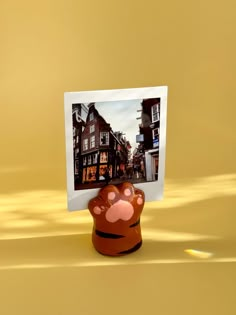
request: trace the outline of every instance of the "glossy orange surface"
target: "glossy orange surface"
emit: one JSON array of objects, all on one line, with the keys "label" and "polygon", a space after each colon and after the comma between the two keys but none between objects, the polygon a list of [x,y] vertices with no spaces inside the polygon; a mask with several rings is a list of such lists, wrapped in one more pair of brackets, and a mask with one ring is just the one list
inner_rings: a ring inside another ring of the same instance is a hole
[{"label": "glossy orange surface", "polygon": [[137,188],[132,184],[128,182],[124,182],[119,185],[107,185],[100,190],[96,197],[90,200],[88,204],[88,208],[93,218],[93,228],[92,239],[95,249],[102,254],[112,256],[119,256],[129,254],[139,249],[142,244],[142,240],[140,222],[140,218],[145,202],[145,196],[143,191]]}]

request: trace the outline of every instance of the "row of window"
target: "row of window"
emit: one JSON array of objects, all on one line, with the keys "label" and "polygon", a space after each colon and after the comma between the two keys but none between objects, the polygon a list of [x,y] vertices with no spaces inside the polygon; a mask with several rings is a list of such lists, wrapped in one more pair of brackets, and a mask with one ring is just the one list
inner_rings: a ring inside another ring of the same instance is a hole
[{"label": "row of window", "polygon": [[87,165],[96,164],[97,162],[97,154],[93,154],[91,155],[90,155],[86,157],[83,158],[83,165]]},{"label": "row of window", "polygon": [[[92,154],[85,157],[83,157],[83,166],[88,166],[93,164],[97,164],[98,160],[98,154],[96,153],[97,154]],[[100,152],[100,163],[107,163],[108,161],[108,152]],[[75,160],[75,175],[78,175],[79,173],[79,160]],[[105,166],[100,165],[100,168],[102,168]]]},{"label": "row of window", "polygon": [[[105,180],[105,178],[104,176],[107,169],[107,166],[100,165],[99,170],[98,170],[97,170],[97,166],[90,166],[86,168],[83,169],[83,182],[88,181],[95,181],[96,179],[96,175],[97,171],[100,171],[99,172],[99,180]],[[112,177],[112,167],[110,167],[109,170],[110,177]]]},{"label": "row of window", "polygon": [[[97,154],[92,154],[87,156],[83,158],[83,164],[84,166],[93,164],[97,164],[98,160],[98,154],[96,153]],[[108,161],[108,152],[101,152],[100,155],[100,163],[107,163]]]},{"label": "row of window", "polygon": [[[95,135],[92,135],[89,139],[87,138],[83,140],[83,151],[85,151],[89,149],[95,148]],[[100,145],[109,145],[109,132],[100,132]]]}]

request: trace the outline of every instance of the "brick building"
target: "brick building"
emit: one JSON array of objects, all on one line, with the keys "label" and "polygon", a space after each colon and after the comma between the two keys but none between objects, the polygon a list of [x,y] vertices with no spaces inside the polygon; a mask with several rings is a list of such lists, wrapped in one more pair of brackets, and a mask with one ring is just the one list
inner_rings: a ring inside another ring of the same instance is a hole
[{"label": "brick building", "polygon": [[82,151],[80,138],[81,140],[82,133],[85,127],[88,112],[88,108],[83,104],[73,104],[72,107],[72,113],[73,135],[73,139],[74,169],[74,173],[75,183],[82,183],[82,174],[81,169],[82,171],[83,162],[81,158],[81,151]]},{"label": "brick building", "polygon": [[139,127],[140,131],[141,132],[139,133],[144,135],[143,147],[144,150],[148,150],[156,148],[160,147],[159,146],[159,139],[160,117],[160,99],[155,98],[157,99],[144,99],[141,104],[142,108],[142,112],[141,117],[142,121]]},{"label": "brick building", "polygon": [[127,164],[128,160],[128,142],[121,137],[118,132],[113,132],[111,127],[99,113],[95,107],[95,103],[88,104],[88,112],[85,127],[81,135],[81,151],[82,169],[82,183],[103,181],[105,179],[104,175],[106,170],[109,170],[110,179],[118,176],[119,170]]},{"label": "brick building", "polygon": [[122,176],[123,173],[124,175],[127,168],[127,167],[130,163],[131,153],[131,146],[129,141],[127,141],[125,137],[122,136],[124,135],[122,132],[118,131],[114,133],[117,145],[116,150],[116,172],[115,176]]},{"label": "brick building", "polygon": [[134,163],[139,163],[145,165],[145,169],[146,179],[148,181],[156,180],[158,176],[159,147],[160,125],[160,98],[154,98],[152,99],[144,99],[141,104],[142,108],[141,115],[141,123],[139,126],[139,131],[140,133],[139,138],[142,139],[139,143],[137,150],[134,155]]}]

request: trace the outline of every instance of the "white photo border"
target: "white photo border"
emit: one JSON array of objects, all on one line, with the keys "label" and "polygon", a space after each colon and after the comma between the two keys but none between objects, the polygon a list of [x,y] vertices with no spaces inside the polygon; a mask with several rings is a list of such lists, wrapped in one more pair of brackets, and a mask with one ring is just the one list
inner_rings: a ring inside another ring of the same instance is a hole
[{"label": "white photo border", "polygon": [[135,184],[136,187],[144,191],[145,195],[145,201],[150,201],[161,200],[163,197],[165,169],[166,136],[167,114],[167,100],[168,86],[161,86],[159,87],[152,87],[108,90],[87,91],[77,92],[65,92],[64,95],[65,130],[66,146],[66,161],[67,183],[67,202],[68,210],[73,211],[87,209],[89,200],[95,197],[100,189],[100,188],[77,190],[74,189],[73,148],[72,108],[72,104],[79,103],[85,103],[115,101],[123,101],[140,99],[157,98],[161,98],[160,115],[160,128],[159,151],[158,181],[141,183]]}]

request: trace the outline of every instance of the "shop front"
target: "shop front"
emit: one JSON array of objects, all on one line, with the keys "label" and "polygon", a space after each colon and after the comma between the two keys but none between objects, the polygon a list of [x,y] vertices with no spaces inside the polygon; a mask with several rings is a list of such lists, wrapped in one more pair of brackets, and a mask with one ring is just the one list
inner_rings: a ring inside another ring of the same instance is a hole
[{"label": "shop front", "polygon": [[159,153],[159,149],[153,149],[145,152],[145,161],[146,179],[148,181],[154,181],[158,179],[158,171]]}]

